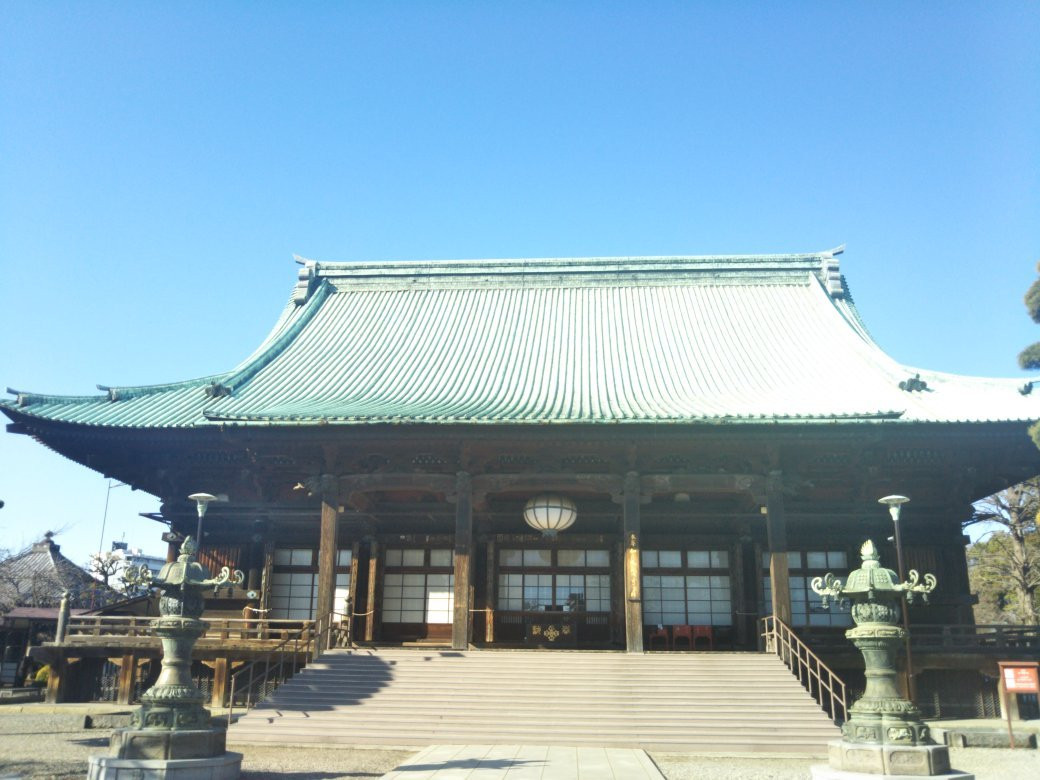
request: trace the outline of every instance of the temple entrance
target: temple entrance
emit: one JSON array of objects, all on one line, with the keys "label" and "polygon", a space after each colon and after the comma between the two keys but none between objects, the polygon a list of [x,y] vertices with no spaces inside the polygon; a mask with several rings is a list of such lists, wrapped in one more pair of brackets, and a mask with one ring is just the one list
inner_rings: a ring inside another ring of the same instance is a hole
[{"label": "temple entrance", "polygon": [[605,548],[567,548],[540,546],[503,545],[496,553],[497,577],[494,581],[495,623],[494,638],[495,644],[514,644],[535,647],[584,647],[607,646],[611,643],[613,622],[611,551]]},{"label": "temple entrance", "polygon": [[390,641],[451,640],[454,601],[454,558],[452,548],[426,547],[387,547],[384,552],[383,567],[381,613],[383,639]]}]

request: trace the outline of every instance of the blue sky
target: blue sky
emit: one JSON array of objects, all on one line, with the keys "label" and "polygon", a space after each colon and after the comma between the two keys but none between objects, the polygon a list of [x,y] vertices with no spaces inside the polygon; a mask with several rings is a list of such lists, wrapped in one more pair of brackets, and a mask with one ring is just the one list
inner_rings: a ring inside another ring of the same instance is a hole
[{"label": "blue sky", "polygon": [[[868,326],[881,346],[904,363],[961,373],[1016,376],[1016,352],[1040,336],[1020,302],[1040,259],[1040,5],[1033,3],[489,3],[485,2],[367,3],[56,3],[6,2],[0,28],[0,256],[6,317],[0,336],[0,382],[15,389],[73,394],[94,392],[94,384],[147,384],[224,371],[248,354],[272,325],[294,282],[293,254],[335,260],[798,252],[849,245],[841,265]],[[107,491],[104,479],[19,436],[0,434],[0,548],[21,548],[51,527],[72,557],[98,545]],[[115,488],[104,535],[159,551],[158,525],[134,518],[157,507],[153,498]]]}]

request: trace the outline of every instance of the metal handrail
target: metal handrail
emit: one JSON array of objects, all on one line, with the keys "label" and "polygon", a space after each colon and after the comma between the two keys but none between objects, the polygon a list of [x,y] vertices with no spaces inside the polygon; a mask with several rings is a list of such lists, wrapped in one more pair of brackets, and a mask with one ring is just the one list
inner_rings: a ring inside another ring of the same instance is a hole
[{"label": "metal handrail", "polygon": [[[331,611],[313,621],[309,621],[293,635],[286,638],[281,643],[230,676],[229,681],[227,723],[231,725],[236,702],[236,690],[239,686],[239,678],[248,678],[244,686],[246,698],[244,704],[245,709],[250,709],[265,699],[281,684],[317,658],[324,650],[334,646],[353,646],[350,628],[352,614]],[[254,692],[262,694],[254,698]]]},{"label": "metal handrail", "polygon": [[774,616],[767,616],[761,619],[766,650],[779,656],[806,689],[830,716],[835,724],[840,725],[847,719],[847,696],[845,683],[801,640],[791,627]]}]

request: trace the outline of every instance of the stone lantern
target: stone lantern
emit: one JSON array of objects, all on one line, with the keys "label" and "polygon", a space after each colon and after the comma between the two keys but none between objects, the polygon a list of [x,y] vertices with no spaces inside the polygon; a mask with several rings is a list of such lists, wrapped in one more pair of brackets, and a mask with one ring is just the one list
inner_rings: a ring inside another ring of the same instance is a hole
[{"label": "stone lantern", "polygon": [[215,780],[231,780],[239,776],[242,754],[226,752],[226,729],[212,727],[209,711],[203,707],[204,695],[194,683],[190,673],[192,650],[196,641],[209,627],[201,618],[204,606],[202,589],[242,584],[244,573],[224,567],[216,578],[209,579],[207,570],[195,559],[196,543],[190,536],[184,540],[178,560],[166,564],[155,579],[146,566],[129,571],[125,579],[132,584],[151,585],[161,589],[160,616],[153,623],[154,633],[161,638],[163,648],[162,667],[156,684],[142,695],[142,706],[131,715],[131,728],[118,730],[112,734],[110,756],[91,757],[88,780],[108,780],[132,776],[143,778],[211,778]]},{"label": "stone lantern", "polygon": [[813,766],[812,777],[819,780],[856,777],[860,773],[871,775],[922,776],[938,775],[965,780],[973,776],[950,772],[948,748],[935,743],[916,706],[900,694],[897,682],[897,657],[906,636],[905,630],[899,626],[904,598],[911,604],[918,599],[927,602],[928,594],[936,587],[936,578],[931,574],[920,575],[914,570],[909,571],[907,582],[900,582],[896,573],[881,566],[877,549],[870,539],[861,547],[862,565],[850,573],[844,584],[831,573],[811,580],[812,590],[822,596],[824,608],[832,598],[851,604],[851,613],[856,626],[845,633],[864,657],[866,686],[863,695],[850,707],[848,719],[842,728],[843,739],[829,744],[829,766]]}]

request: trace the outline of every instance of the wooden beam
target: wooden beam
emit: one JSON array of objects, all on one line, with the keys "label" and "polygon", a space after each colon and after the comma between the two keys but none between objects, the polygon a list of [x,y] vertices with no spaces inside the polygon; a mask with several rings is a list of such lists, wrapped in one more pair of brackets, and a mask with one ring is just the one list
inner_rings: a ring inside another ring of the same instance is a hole
[{"label": "wooden beam", "polygon": [[337,550],[337,534],[339,495],[335,478],[321,477],[321,502],[320,536],[318,557],[317,600],[315,618],[319,619],[330,613],[333,607],[335,586],[335,569]]},{"label": "wooden beam", "polygon": [[673,474],[644,476],[641,481],[641,490],[643,495],[648,496],[681,492],[693,494],[714,494],[752,493],[761,492],[763,481],[762,476],[745,474]]},{"label": "wooden beam", "polygon": [[626,651],[632,653],[643,653],[643,616],[641,590],[641,559],[640,479],[636,472],[630,472],[625,475],[623,486],[623,528],[624,550],[624,604]]},{"label": "wooden beam", "polygon": [[472,480],[467,472],[458,472],[455,489],[456,515],[454,557],[454,609],[452,631],[452,649],[463,650],[468,648],[470,635],[471,584],[473,536],[472,529]]},{"label": "wooden beam", "polygon": [[449,475],[438,474],[406,473],[383,473],[346,475],[338,477],[339,488],[343,495],[362,494],[368,492],[394,490],[421,491],[448,494],[455,489],[456,479]]},{"label": "wooden beam", "polygon": [[770,472],[766,490],[766,518],[769,553],[772,609],[772,614],[790,626],[791,622],[791,595],[790,591],[786,518],[782,490],[782,476],[780,472]]},{"label": "wooden beam", "polygon": [[472,478],[472,493],[481,496],[509,491],[537,493],[551,491],[572,491],[577,488],[584,488],[588,491],[609,494],[617,494],[621,492],[623,479],[619,476],[611,474],[588,474],[578,473],[572,474],[550,473],[518,473],[514,474],[481,474]]}]

